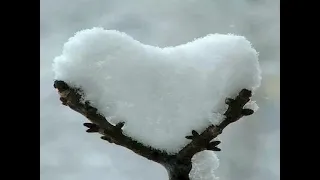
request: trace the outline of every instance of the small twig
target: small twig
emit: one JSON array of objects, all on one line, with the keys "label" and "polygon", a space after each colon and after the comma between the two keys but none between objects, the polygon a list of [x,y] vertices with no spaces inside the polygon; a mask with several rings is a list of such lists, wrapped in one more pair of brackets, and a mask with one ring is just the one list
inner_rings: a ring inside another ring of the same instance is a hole
[{"label": "small twig", "polygon": [[96,108],[92,107],[88,102],[84,103],[81,102],[81,95],[79,89],[72,88],[68,86],[65,82],[61,81],[55,81],[54,86],[58,91],[61,97],[60,98],[63,104],[68,106],[72,109],[78,112],[86,117],[93,123],[87,123],[83,124],[88,128],[87,132],[98,132],[103,135],[100,139],[106,140],[111,143],[115,143],[116,144],[125,147],[142,156],[150,160],[157,162],[161,164],[169,158],[172,157],[165,152],[164,152],[145,145],[123,134],[121,128],[126,124],[122,123],[115,124],[115,126],[108,122],[107,119],[98,113]]},{"label": "small twig", "polygon": [[[252,96],[251,91],[247,90],[248,89],[243,89],[235,99],[230,99],[229,97],[226,101],[226,102],[229,106],[227,110],[224,114],[225,118],[219,125],[213,125],[209,126],[206,130],[199,135],[195,136],[196,133],[192,131],[193,136],[192,137],[192,141],[186,146],[178,153],[177,158],[182,160],[186,162],[190,161],[194,154],[201,151],[206,150],[210,147],[210,141],[218,136],[226,126],[238,120],[245,115],[247,115],[243,113],[243,106],[250,100],[251,94]],[[215,148],[211,149],[217,150],[219,150]],[[188,135],[187,138],[191,138]]]}]

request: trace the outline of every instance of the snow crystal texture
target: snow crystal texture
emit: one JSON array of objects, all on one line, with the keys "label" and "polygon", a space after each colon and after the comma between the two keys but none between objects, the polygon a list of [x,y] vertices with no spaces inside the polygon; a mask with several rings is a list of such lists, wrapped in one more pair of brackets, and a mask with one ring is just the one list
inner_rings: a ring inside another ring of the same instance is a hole
[{"label": "snow crystal texture", "polygon": [[217,156],[213,151],[212,151],[207,150],[196,153],[192,158],[192,168],[189,174],[189,176],[190,180],[219,180],[219,178],[215,176],[214,172],[219,166],[219,160]]},{"label": "snow crystal texture", "polygon": [[173,153],[178,151],[190,141],[183,137],[190,134],[192,129],[202,132],[208,125],[219,123],[223,117],[222,115],[226,109],[225,97],[235,97],[241,89],[246,88],[254,91],[260,84],[261,78],[257,52],[252,48],[251,43],[242,36],[217,34],[211,34],[188,43],[173,47],[161,48],[143,44],[124,33],[113,30],[105,30],[101,28],[93,28],[78,32],[65,43],[62,54],[54,59],[53,68],[55,75],[55,79],[62,80],[72,86],[81,87],[85,93],[84,100],[90,100],[93,106],[97,108],[113,124],[122,121],[126,122],[124,129],[124,133],[147,145]]}]

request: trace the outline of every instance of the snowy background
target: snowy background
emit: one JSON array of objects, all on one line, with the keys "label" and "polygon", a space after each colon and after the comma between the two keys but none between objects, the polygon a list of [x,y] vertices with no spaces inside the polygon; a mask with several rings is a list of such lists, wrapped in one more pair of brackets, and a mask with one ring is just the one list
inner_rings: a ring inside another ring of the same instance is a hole
[{"label": "snowy background", "polygon": [[217,153],[220,160],[220,165],[216,172],[217,176],[224,180],[257,180],[279,180],[280,163],[279,156],[279,131],[279,78],[279,43],[279,2],[275,0],[200,0],[137,0],[133,2],[128,0],[97,0],[93,1],[85,0],[55,1],[41,0],[40,39],[41,62],[40,73],[41,134],[40,145],[41,154],[40,167],[40,176],[42,180],[69,180],[106,179],[129,180],[133,179],[142,180],[163,180],[167,178],[166,171],[161,166],[146,160],[123,148],[109,144],[99,139],[98,135],[90,135],[84,132],[85,128],[81,124],[86,120],[82,116],[61,105],[57,95],[52,86],[53,80],[53,73],[51,69],[52,61],[55,56],[61,54],[63,43],[77,31],[95,26],[99,26],[109,29],[115,29],[125,32],[134,38],[144,43],[161,47],[178,45],[211,33],[234,33],[246,36],[260,53],[260,60],[263,73],[262,86],[254,97],[260,108],[256,114],[227,128],[220,137],[222,152]]}]

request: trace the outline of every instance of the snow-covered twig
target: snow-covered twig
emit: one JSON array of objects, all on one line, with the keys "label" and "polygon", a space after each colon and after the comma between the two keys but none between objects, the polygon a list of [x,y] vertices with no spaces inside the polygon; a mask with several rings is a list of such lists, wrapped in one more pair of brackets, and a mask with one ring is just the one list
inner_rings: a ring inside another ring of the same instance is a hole
[{"label": "snow-covered twig", "polygon": [[217,169],[219,161],[214,151],[221,151],[217,145],[221,142],[213,139],[219,135],[227,125],[238,120],[243,116],[252,114],[254,110],[247,109],[255,103],[248,103],[252,93],[260,86],[261,76],[257,52],[245,37],[236,35],[211,34],[177,46],[160,48],[144,44],[122,32],[100,28],[85,29],[78,32],[65,43],[62,54],[54,59],[53,68],[55,75],[55,87],[59,92],[62,103],[88,118],[92,123],[84,123],[89,133],[100,133],[103,140],[125,147],[146,158],[161,164],[165,167],[171,180],[210,180],[217,179],[213,172]]},{"label": "snow-covered twig", "polygon": [[83,115],[93,123],[85,123],[84,125],[88,128],[87,132],[96,132],[102,134],[102,139],[115,144],[125,147],[146,158],[161,164],[166,168],[169,174],[170,180],[189,180],[189,174],[192,165],[191,158],[197,153],[204,150],[211,150],[215,151],[220,149],[216,147],[220,142],[218,141],[211,141],[220,134],[221,134],[223,129],[229,124],[238,120],[243,116],[252,114],[253,110],[243,108],[246,103],[250,100],[251,95],[251,91],[243,88],[235,99],[228,98],[225,103],[229,105],[228,110],[224,113],[225,119],[218,125],[210,125],[205,131],[200,134],[192,129],[192,136],[188,136],[187,138],[193,140],[177,153],[173,155],[167,153],[145,145],[123,134],[121,128],[126,125],[123,123],[119,123],[113,126],[105,117],[98,113],[96,108],[91,106],[88,101],[84,102],[81,101],[82,94],[80,89],[71,87],[63,81],[56,80],[53,85],[58,91],[60,95],[60,99],[64,105],[68,106],[75,111]]},{"label": "snow-covered twig", "polygon": [[139,142],[123,134],[121,129],[124,125],[123,123],[119,123],[115,126],[108,122],[106,118],[98,113],[96,108],[92,107],[88,102],[81,102],[81,93],[80,89],[73,88],[68,86],[64,81],[55,81],[54,86],[58,91],[60,95],[60,99],[64,105],[68,106],[75,111],[81,114],[93,123],[84,123],[84,127],[85,126],[89,128],[86,132],[96,132],[104,135],[100,138],[114,144],[116,144],[125,147],[142,156],[150,160],[157,162],[161,164],[169,158],[170,156],[165,152],[146,146]]},{"label": "snow-covered twig", "polygon": [[[224,114],[225,118],[219,125],[212,125],[208,127],[205,131],[200,134],[193,136],[192,141],[186,146],[178,153],[177,158],[181,159],[182,160],[188,162],[191,160],[192,156],[198,152],[205,150],[214,150],[215,146],[215,141],[210,143],[210,141],[222,133],[222,130],[228,125],[238,120],[242,117],[246,115],[250,115],[253,114],[253,110],[249,109],[243,109],[244,105],[249,101],[252,94],[251,91],[250,91],[246,89],[242,89],[238,96],[234,99],[227,98],[225,103],[229,105],[227,110]],[[192,134],[196,134],[198,133],[194,133]]]}]

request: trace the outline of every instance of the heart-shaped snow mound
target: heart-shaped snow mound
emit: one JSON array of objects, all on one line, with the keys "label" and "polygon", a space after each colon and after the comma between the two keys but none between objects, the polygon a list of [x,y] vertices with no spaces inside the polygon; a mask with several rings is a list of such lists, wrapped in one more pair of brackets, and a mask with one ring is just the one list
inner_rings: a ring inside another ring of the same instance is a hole
[{"label": "heart-shaped snow mound", "polygon": [[124,129],[124,133],[150,146],[172,152],[180,150],[189,141],[183,137],[190,134],[192,129],[202,132],[209,124],[220,122],[226,106],[224,102],[226,97],[234,97],[241,89],[246,88],[254,91],[260,84],[261,79],[257,53],[251,46],[250,42],[243,37],[234,35],[211,34],[188,43],[174,47],[161,48],[143,44],[127,35],[117,31],[94,28],[87,30],[80,31],[65,44],[62,55],[55,58],[53,66],[56,79],[64,81],[72,86],[82,87],[86,95],[84,100],[90,100],[93,106],[98,108],[99,112],[108,118],[111,123],[116,123],[122,121],[126,122]]}]

